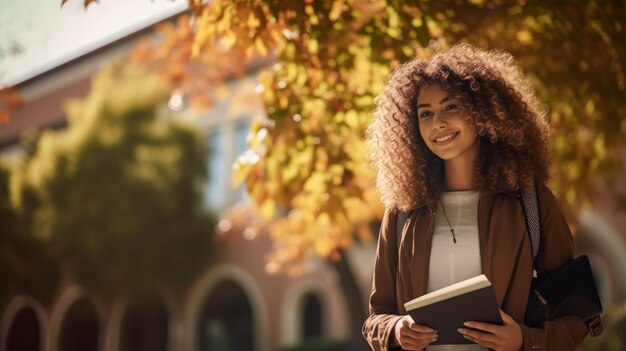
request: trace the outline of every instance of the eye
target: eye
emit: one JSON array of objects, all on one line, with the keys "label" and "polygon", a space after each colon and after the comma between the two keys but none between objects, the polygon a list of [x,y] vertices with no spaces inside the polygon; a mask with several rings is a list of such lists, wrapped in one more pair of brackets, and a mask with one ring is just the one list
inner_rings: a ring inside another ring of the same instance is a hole
[{"label": "eye", "polygon": [[432,116],[432,112],[430,111],[424,111],[419,114],[419,118],[424,118]]},{"label": "eye", "polygon": [[450,111],[453,110],[458,109],[458,106],[455,104],[449,104],[451,105],[447,105],[445,109],[446,111]]}]

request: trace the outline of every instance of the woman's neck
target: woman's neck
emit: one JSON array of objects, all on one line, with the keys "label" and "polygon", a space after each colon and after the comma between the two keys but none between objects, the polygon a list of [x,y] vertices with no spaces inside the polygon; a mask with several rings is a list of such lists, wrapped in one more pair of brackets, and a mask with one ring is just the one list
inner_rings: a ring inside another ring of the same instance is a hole
[{"label": "woman's neck", "polygon": [[456,158],[458,159],[446,160],[444,162],[444,187],[445,191],[455,191],[474,190],[478,188],[475,178],[474,169],[474,158],[468,158],[462,159]]}]

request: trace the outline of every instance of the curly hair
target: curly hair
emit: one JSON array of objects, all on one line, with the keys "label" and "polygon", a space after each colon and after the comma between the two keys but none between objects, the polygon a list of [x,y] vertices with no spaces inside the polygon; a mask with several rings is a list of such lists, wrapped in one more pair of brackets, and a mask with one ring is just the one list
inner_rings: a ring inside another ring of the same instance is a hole
[{"label": "curly hair", "polygon": [[366,136],[371,149],[371,158],[377,171],[377,187],[382,201],[387,208],[406,211],[424,202],[433,208],[443,191],[443,161],[429,150],[420,135],[416,110],[418,94],[423,86],[437,83],[450,94],[459,99],[468,119],[476,126],[480,145],[479,154],[475,162],[474,175],[480,189],[487,189],[495,192],[506,191],[516,192],[530,189],[535,184],[542,185],[547,183],[551,161],[549,151],[549,129],[546,119],[546,113],[539,103],[533,90],[510,54],[500,50],[484,51],[465,44],[458,44],[446,51],[438,52],[429,59],[415,58],[401,66],[390,75],[384,91],[376,100],[374,119],[367,129]]}]

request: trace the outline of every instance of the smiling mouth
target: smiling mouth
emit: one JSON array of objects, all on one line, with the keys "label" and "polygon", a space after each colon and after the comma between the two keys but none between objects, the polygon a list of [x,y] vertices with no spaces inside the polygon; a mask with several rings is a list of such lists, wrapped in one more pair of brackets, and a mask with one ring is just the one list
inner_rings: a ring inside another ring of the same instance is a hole
[{"label": "smiling mouth", "polygon": [[449,143],[453,141],[460,133],[461,132],[451,132],[453,133],[448,133],[438,136],[437,137],[432,139],[433,142],[438,145],[444,145]]}]

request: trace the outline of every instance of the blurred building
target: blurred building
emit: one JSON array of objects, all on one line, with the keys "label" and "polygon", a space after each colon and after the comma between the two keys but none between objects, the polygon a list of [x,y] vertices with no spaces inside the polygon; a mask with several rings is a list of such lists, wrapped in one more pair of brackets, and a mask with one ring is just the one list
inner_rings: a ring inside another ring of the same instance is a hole
[{"label": "blurred building", "polygon": [[[219,222],[218,228],[206,228],[218,231],[217,247],[211,262],[183,296],[176,296],[166,288],[132,301],[123,295],[111,304],[101,301],[70,279],[64,278],[50,307],[30,296],[18,293],[5,301],[0,301],[0,350],[82,350],[249,350],[268,351],[293,346],[313,339],[344,340],[350,336],[348,311],[339,276],[330,264],[322,260],[312,262],[312,269],[298,278],[267,274],[266,269],[266,256],[272,245],[268,234],[225,218]],[[20,160],[25,154],[19,143],[20,134],[28,129],[64,128],[67,120],[61,105],[65,99],[86,97],[91,76],[102,63],[125,54],[141,37],[150,33],[152,28],[147,28],[17,85],[25,105],[14,113],[10,122],[0,126],[0,150],[4,158],[10,162]],[[204,187],[206,209],[224,216],[228,209],[231,213],[247,211],[247,201],[243,186],[234,187],[232,183],[232,163],[245,149],[250,120],[264,113],[259,102],[237,110],[231,100],[234,92],[255,85],[256,70],[252,67],[247,77],[229,82],[231,94],[224,95],[208,115],[195,119],[203,132],[211,153],[208,162],[209,181]],[[355,249],[349,258],[358,269],[356,273],[363,302],[367,297],[373,262],[373,246]],[[173,110],[185,109],[184,102],[175,98],[169,102]]]},{"label": "blurred building", "polygon": [[[208,209],[221,214],[230,213],[236,215],[221,220],[216,229],[219,233],[214,258],[184,296],[176,296],[166,289],[155,291],[153,295],[133,300],[121,296],[110,305],[102,302],[71,280],[64,280],[49,308],[31,296],[17,293],[5,301],[0,301],[0,351],[19,350],[61,351],[72,350],[224,350],[273,351],[312,339],[346,340],[351,333],[347,298],[343,292],[339,274],[327,262],[320,260],[312,263],[314,269],[296,279],[266,273],[265,256],[272,247],[267,233],[254,231],[245,220],[235,222],[237,211],[245,211],[247,200],[242,187],[235,188],[232,183],[232,162],[245,150],[250,121],[265,113],[259,103],[243,106],[232,103],[231,94],[223,97],[208,116],[197,120],[212,151],[209,161],[209,181],[205,186],[205,202]],[[101,63],[126,53],[141,36],[149,34],[151,29],[147,29],[110,44],[22,83],[17,86],[25,101],[24,106],[15,112],[10,122],[0,126],[0,150],[5,158],[16,161],[24,155],[18,143],[21,132],[34,128],[64,128],[66,124],[62,103],[64,99],[87,96],[90,77]],[[580,251],[588,252],[594,265],[604,305],[626,300],[626,214],[617,210],[606,200],[598,203],[584,215],[576,240]],[[360,291],[360,298],[365,302],[368,298],[376,244],[352,248],[347,257]],[[247,77],[229,82],[232,91],[254,88],[256,71],[252,68]],[[170,101],[174,109],[180,109],[182,101]]]}]

